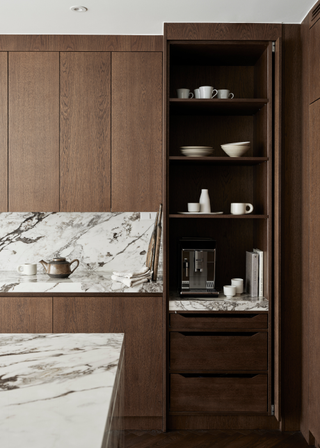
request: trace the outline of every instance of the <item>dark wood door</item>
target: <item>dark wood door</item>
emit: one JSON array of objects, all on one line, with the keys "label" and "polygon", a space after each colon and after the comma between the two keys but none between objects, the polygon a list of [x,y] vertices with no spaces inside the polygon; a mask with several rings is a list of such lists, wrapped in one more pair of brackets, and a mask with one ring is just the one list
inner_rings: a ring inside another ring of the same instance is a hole
[{"label": "dark wood door", "polygon": [[103,212],[110,211],[110,52],[67,52],[60,54],[60,157],[60,210],[68,212]]},{"label": "dark wood door", "polygon": [[9,211],[17,212],[30,211],[59,211],[59,52],[11,52],[9,56],[9,193]]},{"label": "dark wood door", "polygon": [[309,106],[309,154],[310,198],[311,202],[309,210],[309,312],[309,412],[309,429],[317,441],[320,441],[320,379],[320,340],[319,336],[320,320],[320,303],[319,298],[320,278],[319,274],[320,258],[320,181],[319,177],[320,167],[320,102],[319,100]]},{"label": "dark wood door", "polygon": [[124,417],[162,417],[162,297],[156,297],[54,297],[53,308],[54,316],[53,333],[108,333],[117,332],[125,333],[125,394]]},{"label": "dark wood door", "polygon": [[310,43],[309,47],[310,51],[310,62],[309,66],[310,68],[309,99],[310,104],[320,98],[320,79],[319,75],[320,67],[320,60],[319,56],[320,50],[320,21],[317,21],[314,25],[310,30],[309,35]]},{"label": "dark wood door", "polygon": [[112,211],[153,211],[158,210],[162,195],[162,56],[161,52],[121,52],[112,54]]},{"label": "dark wood door", "polygon": [[0,333],[52,333],[52,297],[9,297],[0,297]]},{"label": "dark wood door", "polygon": [[0,55],[0,212],[7,212],[7,52],[1,52]]}]

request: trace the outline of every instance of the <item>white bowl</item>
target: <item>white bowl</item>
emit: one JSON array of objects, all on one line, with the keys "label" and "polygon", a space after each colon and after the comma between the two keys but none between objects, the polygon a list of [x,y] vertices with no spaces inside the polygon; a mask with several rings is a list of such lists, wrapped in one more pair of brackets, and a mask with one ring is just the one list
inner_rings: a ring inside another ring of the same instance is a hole
[{"label": "white bowl", "polygon": [[250,145],[233,145],[230,144],[226,145],[221,145],[221,147],[226,154],[231,157],[239,157],[246,153],[250,148]]},{"label": "white bowl", "polygon": [[247,142],[237,142],[224,144],[224,146],[235,146],[233,145],[248,146],[249,144],[249,147],[251,142],[249,141],[245,141]]}]

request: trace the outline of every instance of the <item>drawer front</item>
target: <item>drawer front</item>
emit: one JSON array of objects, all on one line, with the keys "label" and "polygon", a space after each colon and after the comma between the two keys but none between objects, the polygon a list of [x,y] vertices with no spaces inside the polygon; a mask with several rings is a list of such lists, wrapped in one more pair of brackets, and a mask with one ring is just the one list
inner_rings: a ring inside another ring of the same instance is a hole
[{"label": "drawer front", "polygon": [[200,330],[206,331],[221,329],[227,330],[238,329],[250,330],[251,329],[268,329],[268,315],[260,313],[255,314],[245,313],[241,314],[227,313],[223,313],[219,314],[215,313],[170,313],[169,317],[170,321],[170,329],[175,330]]},{"label": "drawer front", "polygon": [[268,365],[267,346],[267,332],[262,333],[206,333],[184,332],[170,332],[170,369],[175,370],[199,370],[248,371],[267,370]]},{"label": "drawer front", "polygon": [[226,413],[230,412],[235,413],[243,412],[250,413],[267,413],[267,374],[234,376],[230,375],[221,376],[205,375],[190,375],[172,374],[170,377],[170,411],[175,412],[185,412]]}]

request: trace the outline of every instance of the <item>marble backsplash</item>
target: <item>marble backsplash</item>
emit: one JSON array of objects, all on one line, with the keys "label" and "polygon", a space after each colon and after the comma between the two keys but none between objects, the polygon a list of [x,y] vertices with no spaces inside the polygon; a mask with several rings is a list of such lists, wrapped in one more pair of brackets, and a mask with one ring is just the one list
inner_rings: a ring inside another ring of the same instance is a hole
[{"label": "marble backsplash", "polygon": [[[38,263],[38,273],[44,270],[38,262],[42,259],[48,261],[57,256],[65,257],[69,261],[76,259],[80,259],[80,265],[78,269],[86,272],[140,269],[145,263],[147,250],[154,224],[153,220],[140,220],[140,213],[63,213],[55,212],[31,213],[0,213],[0,270],[10,271],[16,269],[19,264],[28,263]],[[162,250],[160,250],[159,278],[162,274]]]}]

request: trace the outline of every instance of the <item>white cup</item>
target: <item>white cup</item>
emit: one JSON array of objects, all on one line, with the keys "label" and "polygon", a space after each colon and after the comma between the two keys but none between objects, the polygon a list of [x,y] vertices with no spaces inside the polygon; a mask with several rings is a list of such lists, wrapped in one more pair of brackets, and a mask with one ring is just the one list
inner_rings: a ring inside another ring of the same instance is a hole
[{"label": "white cup", "polygon": [[190,99],[194,97],[194,95],[189,89],[183,88],[179,88],[181,89],[177,89],[177,92],[178,98],[185,99]]},{"label": "white cup", "polygon": [[200,94],[200,98],[203,99],[210,99],[214,98],[217,95],[218,91],[218,90],[213,88],[212,86],[203,86],[199,87]]},{"label": "white cup", "polygon": [[227,89],[219,89],[218,92],[218,98],[221,99],[232,99],[234,98],[234,94],[232,93]]},{"label": "white cup", "polygon": [[200,92],[199,88],[197,89],[195,89],[194,92],[195,98],[197,99],[201,98]]},{"label": "white cup", "polygon": [[36,275],[37,271],[37,264],[25,263],[26,264],[19,265],[17,268],[17,272],[23,275]]},{"label": "white cup", "polygon": [[252,204],[248,203],[231,203],[231,214],[235,215],[239,215],[248,214],[252,212],[254,208]]},{"label": "white cup", "polygon": [[228,298],[230,298],[236,295],[236,286],[229,285],[225,285],[223,288],[224,292],[224,295]]},{"label": "white cup", "polygon": [[236,293],[238,294],[242,294],[243,292],[243,279],[241,278],[235,278],[231,279],[231,285],[236,287]]},{"label": "white cup", "polygon": [[188,203],[188,211],[191,212],[198,213],[200,210],[200,203]]}]

